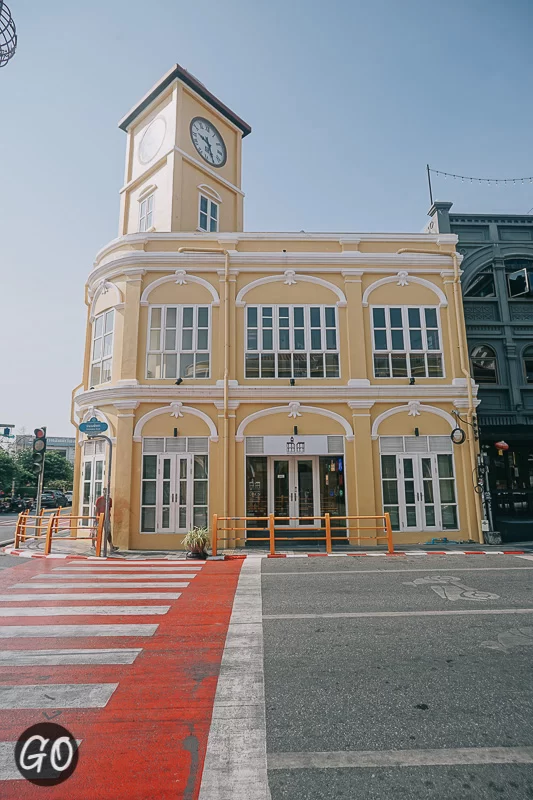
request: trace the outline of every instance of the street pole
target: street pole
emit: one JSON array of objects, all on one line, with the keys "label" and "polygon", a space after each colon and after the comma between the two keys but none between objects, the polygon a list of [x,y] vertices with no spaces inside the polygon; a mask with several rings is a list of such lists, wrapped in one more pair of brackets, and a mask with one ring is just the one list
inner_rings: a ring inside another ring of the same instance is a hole
[{"label": "street pole", "polygon": [[41,497],[43,489],[44,479],[44,471],[46,454],[44,451],[43,458],[42,467],[39,474],[38,479],[37,491],[36,504],[36,516],[38,517],[40,513],[41,509]]}]

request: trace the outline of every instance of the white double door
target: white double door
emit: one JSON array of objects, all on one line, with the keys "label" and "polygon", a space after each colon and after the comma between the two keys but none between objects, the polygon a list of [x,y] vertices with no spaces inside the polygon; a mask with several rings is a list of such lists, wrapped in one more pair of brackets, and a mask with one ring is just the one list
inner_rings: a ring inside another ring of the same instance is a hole
[{"label": "white double door", "polygon": [[437,457],[434,453],[426,456],[401,454],[397,456],[398,461],[400,526],[402,530],[421,531],[429,529],[441,530],[442,526]]},{"label": "white double door", "polygon": [[186,532],[192,527],[193,509],[193,454],[168,453],[170,454],[158,454],[156,509],[156,532],[160,533],[171,532]]},{"label": "white double door", "polygon": [[314,456],[303,457],[295,456],[283,457],[271,456],[269,460],[269,512],[282,519],[276,522],[277,526],[301,527],[320,526],[320,519],[299,519],[305,517],[317,517],[320,513],[320,495],[318,465],[318,457]]},{"label": "white double door", "polygon": [[[101,496],[103,492],[105,471],[105,460],[104,455],[100,455],[85,456],[83,461],[80,512],[83,517],[93,516],[95,512],[95,505],[97,498]],[[80,522],[84,525],[89,524],[85,519]]]}]

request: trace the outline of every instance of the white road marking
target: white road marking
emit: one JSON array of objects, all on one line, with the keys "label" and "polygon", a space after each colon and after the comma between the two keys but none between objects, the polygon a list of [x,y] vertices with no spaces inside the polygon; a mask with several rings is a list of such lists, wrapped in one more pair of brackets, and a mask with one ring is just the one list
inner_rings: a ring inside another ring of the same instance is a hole
[{"label": "white road marking", "polygon": [[66,582],[80,578],[89,580],[108,581],[143,580],[150,580],[155,581],[174,579],[186,579],[190,580],[196,577],[196,573],[182,573],[178,572],[164,575],[156,574],[128,574],[124,575],[117,573],[109,573],[93,575],[83,575],[81,576],[76,573],[67,575],[58,575],[50,573],[44,573],[34,576],[32,580],[47,580],[64,581]]},{"label": "white road marking", "polygon": [[52,684],[34,685],[0,686],[0,709],[5,710],[23,709],[62,708],[101,708],[106,706],[114,691],[118,687],[118,683],[94,684]]},{"label": "white road marking", "polygon": [[325,574],[335,576],[341,576],[347,574],[375,574],[382,575],[392,573],[447,572],[445,571],[460,572],[505,571],[524,571],[533,570],[533,567],[482,567],[462,568],[452,567],[392,569],[377,569],[355,570],[350,569],[334,570],[278,571],[280,572],[263,572],[262,577],[269,576],[282,577],[286,575],[292,576],[297,575],[310,575]]},{"label": "white road marking", "polygon": [[[0,603],[5,602],[31,602],[39,600],[54,600],[58,601],[73,600],[106,600],[110,599],[147,600],[164,600],[177,599],[181,596],[181,592],[141,592],[116,592],[112,591],[104,592],[81,592],[36,593],[0,595]],[[188,586],[188,583],[183,583],[182,586]],[[68,588],[72,588],[70,584]]]},{"label": "white road marking", "polygon": [[363,768],[462,765],[517,764],[533,764],[533,747],[488,747],[486,748],[454,748],[423,750],[344,751],[335,752],[274,753],[268,754],[268,770],[284,769]]},{"label": "white road marking", "polygon": [[533,608],[525,609],[515,608],[517,609],[484,609],[450,610],[410,611],[355,612],[324,613],[322,614],[293,614],[263,615],[263,620],[297,619],[354,618],[395,617],[443,616],[464,615],[494,615],[517,614],[533,614]]},{"label": "white road marking", "polygon": [[41,625],[32,626],[0,626],[0,638],[33,638],[37,637],[46,638],[97,637],[153,636],[158,626],[157,624],[114,624],[60,625]]},{"label": "white road marking", "polygon": [[[104,573],[115,574],[109,570],[114,568],[117,573],[124,573],[134,572],[138,573],[146,570],[155,575],[160,572],[166,573],[179,571],[180,575],[184,571],[189,571],[196,568],[187,566],[150,567],[148,568],[143,565],[136,567],[129,567],[131,566],[117,568],[112,565],[102,565],[92,566],[81,566],[76,569],[70,567],[59,567],[53,568],[53,572],[63,572],[76,573],[85,572],[106,574]],[[197,568],[195,574],[199,571]]]},{"label": "white road marking", "polygon": [[198,800],[271,800],[267,776],[265,703],[263,661],[263,638],[261,616],[261,560],[246,559],[241,569],[218,679],[200,792]]},{"label": "white road marking", "polygon": [[533,560],[533,555],[519,555],[515,557],[528,560]]},{"label": "white road marking", "polygon": [[126,588],[130,589],[137,588],[184,588],[189,585],[188,582],[171,581],[154,583],[140,581],[109,583],[98,579],[93,581],[64,583],[18,583],[12,588],[19,589],[53,589],[92,588],[104,589],[104,587],[115,588]]},{"label": "white road marking", "polygon": [[435,575],[422,578],[418,578],[412,581],[403,583],[406,586],[411,586],[430,585],[430,588],[442,598],[451,601],[461,600],[485,602],[484,601],[500,599],[499,595],[487,592],[480,591],[462,584],[459,578],[452,576]]},{"label": "white road marking", "polygon": [[[136,616],[145,615],[163,615],[169,612],[170,606],[124,606],[120,605],[110,606],[96,606],[65,606],[43,607],[14,607],[0,608],[0,619],[4,617],[37,617],[81,615],[132,615]],[[80,599],[85,596],[81,595]]]},{"label": "white road marking", "polygon": [[513,628],[497,635],[497,640],[488,640],[480,643],[480,647],[485,647],[489,649],[498,650],[505,653],[509,652],[510,648],[520,646],[533,646],[533,627],[524,627],[520,628]]},{"label": "white road marking", "polygon": [[[16,742],[12,741],[13,742],[0,742],[0,781],[15,780],[22,780],[24,779],[22,775],[19,771],[16,766],[14,753]],[[83,740],[79,739],[77,740],[78,748],[82,741]]]},{"label": "white road marking", "polygon": [[132,664],[141,652],[143,648],[125,649],[72,649],[0,651],[0,666],[43,666],[66,665],[103,665]]}]

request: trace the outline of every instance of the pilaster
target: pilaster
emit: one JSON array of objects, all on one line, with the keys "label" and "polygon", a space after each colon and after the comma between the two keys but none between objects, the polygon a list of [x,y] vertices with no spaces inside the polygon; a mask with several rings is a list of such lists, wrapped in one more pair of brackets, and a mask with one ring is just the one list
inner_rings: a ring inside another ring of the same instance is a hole
[{"label": "pilaster", "polygon": [[347,302],[346,312],[347,320],[347,349],[349,365],[348,385],[369,385],[366,357],[364,316],[362,301],[362,270],[351,270],[343,272]]},{"label": "pilaster", "polygon": [[128,549],[130,544],[130,531],[132,515],[131,510],[131,488],[133,476],[133,435],[135,419],[135,410],[139,405],[138,401],[122,401],[114,404],[117,413],[116,436],[116,443],[113,454],[113,466],[111,495],[112,499],[112,536],[114,544],[121,549]]},{"label": "pilaster", "polygon": [[126,275],[125,298],[123,316],[122,347],[120,365],[119,381],[137,381],[138,340],[139,324],[140,301],[142,286],[142,280],[145,270],[139,269],[129,269],[124,271]]},{"label": "pilaster", "polygon": [[[355,436],[353,443],[353,455],[355,470],[352,480],[348,475],[347,482],[354,487],[355,508],[349,512],[358,515],[372,515],[380,512],[375,503],[375,490],[373,454],[371,435],[371,409],[375,402],[364,400],[355,400],[347,402],[352,412],[352,425]],[[350,538],[353,544],[355,532],[351,532]],[[365,530],[365,534],[372,533]]]}]

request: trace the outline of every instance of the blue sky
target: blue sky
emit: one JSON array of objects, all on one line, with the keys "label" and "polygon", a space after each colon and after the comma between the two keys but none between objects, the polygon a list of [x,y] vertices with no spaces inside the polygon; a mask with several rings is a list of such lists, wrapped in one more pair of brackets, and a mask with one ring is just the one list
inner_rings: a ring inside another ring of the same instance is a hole
[{"label": "blue sky", "polygon": [[[168,0],[92,0],[91,4],[66,0],[7,0],[17,24],[19,46],[15,57],[0,73],[0,264],[1,268],[0,327],[3,355],[0,371],[0,420],[28,430],[45,423],[52,435],[70,435],[70,391],[80,380],[85,323],[84,283],[98,249],[117,234],[118,194],[123,175],[125,139],[116,122],[176,61],[187,68],[254,128],[243,147],[246,230],[418,231],[425,225],[428,202],[425,165],[465,175],[499,177],[533,175],[531,148],[533,113],[531,96],[533,4],[527,0],[454,0],[431,4],[417,0],[269,0],[206,0],[186,3]],[[525,213],[533,207],[533,184],[496,188],[435,179],[434,196],[454,202],[454,210]]]}]

